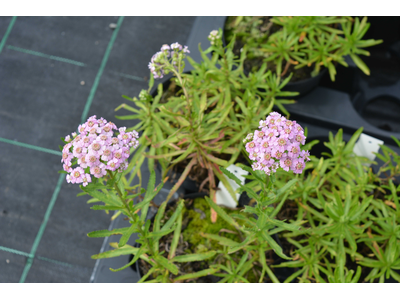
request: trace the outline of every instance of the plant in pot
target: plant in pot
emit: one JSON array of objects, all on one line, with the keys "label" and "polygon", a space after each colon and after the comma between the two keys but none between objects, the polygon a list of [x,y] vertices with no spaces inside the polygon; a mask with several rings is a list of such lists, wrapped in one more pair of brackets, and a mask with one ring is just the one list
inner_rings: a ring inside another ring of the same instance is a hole
[{"label": "plant in pot", "polygon": [[[143,90],[137,98],[124,97],[134,103],[137,108],[124,104],[115,109],[123,108],[133,112],[133,115],[118,117],[125,120],[137,119],[141,120],[136,126],[129,128],[143,132],[140,141],[141,145],[134,155],[128,171],[133,170],[127,183],[131,183],[136,174],[140,175],[140,167],[147,156],[150,170],[154,168],[155,161],[161,165],[164,178],[172,168],[177,170],[180,175],[170,192],[168,199],[177,191],[187,177],[194,178],[199,184],[199,191],[206,190],[215,202],[216,180],[222,181],[235,201],[237,197],[219,167],[227,167],[239,159],[245,162],[245,157],[240,155],[244,151],[241,141],[243,135],[259,125],[256,120],[261,119],[267,115],[275,104],[285,111],[282,104],[291,103],[291,100],[278,100],[277,97],[292,96],[296,93],[280,91],[289,80],[282,82],[270,72],[264,72],[265,68],[247,77],[243,75],[244,51],[238,59],[232,54],[233,43],[224,48],[221,39],[222,32],[213,31],[210,35],[212,45],[204,52],[200,49],[204,62],[197,63],[187,57],[195,69],[189,74],[183,72],[186,54],[190,51],[177,43],[162,46],[161,51],[154,55],[149,65],[152,73],[148,91]],[[154,83],[154,79],[168,74],[173,76],[166,92],[163,84],[159,84],[156,95],[151,95],[150,91]],[[214,223],[216,216],[214,211],[211,216]],[[210,52],[214,53],[211,59],[206,56]]]},{"label": "plant in pot", "polygon": [[[302,231],[281,234],[280,241],[292,260],[271,266],[275,269],[283,267],[292,268],[293,272],[284,282],[289,282],[294,279],[298,282],[378,282],[393,281],[400,282],[400,276],[397,272],[400,268],[400,225],[398,198],[400,187],[396,187],[393,182],[400,172],[397,164],[400,160],[400,155],[389,148],[382,146],[383,155],[378,155],[385,163],[375,175],[368,166],[371,162],[365,158],[356,156],[353,152],[354,145],[362,131],[361,127],[347,144],[342,140],[342,130],[334,137],[330,133],[329,142],[324,144],[332,151],[319,159],[312,156],[304,172],[299,177],[287,198],[277,219],[291,219],[295,221],[304,221]],[[293,174],[285,172],[277,172],[277,187],[285,185],[287,181],[293,179]],[[381,177],[383,171],[387,175]],[[400,142],[395,140],[399,147]]]},{"label": "plant in pot", "polygon": [[[274,173],[279,166],[283,166],[287,170],[292,169],[297,173],[301,173],[309,152],[295,151],[304,140],[303,130],[293,122],[280,117],[275,113],[260,125],[261,130],[254,133],[259,145],[248,146],[255,151],[258,146],[266,148],[274,153],[272,158],[265,162],[262,156],[260,164],[262,171],[257,171],[245,166],[263,189],[258,195],[250,188],[243,187],[255,200],[255,207],[247,206],[236,214],[228,213],[206,196],[205,200],[209,206],[215,210],[224,222],[222,230],[235,236],[231,238],[209,232],[208,226],[204,227],[203,237],[218,242],[216,249],[209,249],[205,246],[195,253],[177,253],[181,234],[183,230],[185,200],[179,200],[167,215],[168,196],[161,205],[153,221],[146,218],[153,199],[162,188],[163,181],[155,188],[155,173],[152,169],[147,190],[138,186],[130,187],[123,176],[128,174],[126,160],[129,155],[129,147],[138,147],[136,132],[127,133],[124,128],[120,128],[118,137],[113,137],[113,130],[117,128],[113,124],[91,117],[86,123],[79,126],[79,135],[73,133],[73,140],[67,137],[63,149],[63,163],[67,173],[67,181],[71,183],[82,183],[81,190],[93,197],[89,202],[103,202],[104,205],[92,205],[93,210],[120,211],[129,221],[129,227],[95,231],[87,235],[91,237],[103,237],[113,235],[122,235],[119,243],[112,244],[116,249],[92,256],[97,259],[132,254],[133,258],[127,265],[112,271],[119,271],[135,263],[140,258],[151,266],[142,278],[141,282],[152,276],[151,282],[178,282],[195,279],[213,274],[221,278],[221,282],[263,282],[266,275],[274,282],[278,281],[266,263],[265,252],[275,252],[283,258],[287,258],[278,243],[272,238],[273,234],[284,230],[297,231],[301,222],[287,223],[275,219],[280,210],[281,206],[297,179],[292,179],[279,189],[274,188]],[[204,261],[209,266],[205,269],[183,274],[183,264]],[[160,248],[160,240],[167,235],[171,235],[168,254]],[[130,235],[138,233],[137,243],[141,246],[135,247],[127,245]],[[270,141],[271,145],[267,147],[259,140],[260,132],[267,133],[264,139]],[[234,175],[221,167],[221,171],[234,180],[239,181]],[[289,137],[283,127],[293,129],[294,136]],[[277,124],[268,128],[267,123],[270,119],[277,120]],[[295,147],[283,150],[280,147],[288,145]],[[288,160],[297,161],[294,165],[287,164]],[[285,140],[285,145],[273,141]],[[205,261],[215,257],[213,262]],[[284,155],[292,155],[290,160]],[[72,168],[76,163],[80,166]],[[119,156],[124,152],[124,157]]]},{"label": "plant in pot", "polygon": [[248,57],[244,64],[247,70],[258,69],[262,63],[266,62],[269,70],[274,70],[278,76],[285,78],[293,73],[290,83],[285,87],[289,90],[295,90],[304,95],[318,85],[320,79],[324,71],[328,70],[331,80],[335,81],[336,67],[338,63],[346,67],[348,66],[345,60],[345,56],[350,56],[353,61],[365,74],[369,75],[369,69],[358,55],[365,55],[369,56],[369,52],[363,49],[382,43],[382,40],[362,40],[370,25],[365,17],[361,20],[357,17],[353,18],[349,17],[298,16],[264,17],[246,17],[228,17],[225,27],[225,38],[229,43],[236,35],[235,53],[247,49]]},{"label": "plant in pot", "polygon": [[[207,239],[218,242],[218,246],[211,242],[188,252],[182,251],[181,233],[186,230],[184,210],[186,200],[179,200],[167,214],[167,199],[160,206],[153,222],[146,218],[153,199],[163,186],[163,181],[155,188],[155,174],[152,170],[147,189],[129,186],[125,179],[129,147],[137,147],[137,135],[120,128],[117,136],[113,137],[114,125],[93,117],[79,127],[80,135],[66,136],[62,159],[69,183],[81,183],[82,190],[93,197],[89,202],[102,202],[105,204],[91,206],[95,210],[112,210],[122,212],[129,222],[129,227],[90,232],[89,237],[103,237],[111,235],[122,235],[119,243],[112,244],[116,249],[92,256],[97,259],[132,254],[133,258],[128,264],[114,271],[126,268],[133,264],[140,258],[150,266],[140,281],[163,282],[181,282],[211,276],[222,278],[220,282],[262,282],[266,280],[274,282],[347,282],[400,280],[397,272],[400,268],[400,219],[398,195],[400,190],[392,181],[400,174],[397,164],[400,160],[399,154],[382,145],[383,155],[377,156],[387,162],[376,175],[365,164],[369,160],[353,155],[352,149],[362,129],[357,132],[347,144],[343,142],[341,130],[335,137],[331,135],[326,145],[332,153],[319,159],[311,156],[307,163],[310,144],[299,150],[299,144],[305,142],[302,128],[272,112],[267,119],[260,122],[260,130],[246,137],[245,142],[250,159],[255,161],[251,168],[241,165],[251,173],[248,184],[242,185],[238,179],[224,168],[220,170],[236,182],[255,202],[254,206],[245,206],[244,210],[227,211],[215,204],[209,197],[205,197],[206,203],[218,213],[222,228],[216,233],[207,231],[209,226],[202,227],[202,235]],[[282,266],[294,271],[282,280],[275,275]],[[130,235],[138,233],[138,248],[127,245]],[[204,269],[186,268],[187,263],[203,264]],[[278,264],[278,260],[270,257],[271,253],[289,261]],[[264,141],[270,141],[269,146],[263,150]],[[272,236],[279,233],[280,244]],[[283,124],[290,127],[291,132],[285,131]],[[166,249],[163,238],[170,241]],[[259,131],[266,133],[261,139]],[[166,251],[160,248],[163,242]],[[379,177],[385,171],[386,177]]]}]

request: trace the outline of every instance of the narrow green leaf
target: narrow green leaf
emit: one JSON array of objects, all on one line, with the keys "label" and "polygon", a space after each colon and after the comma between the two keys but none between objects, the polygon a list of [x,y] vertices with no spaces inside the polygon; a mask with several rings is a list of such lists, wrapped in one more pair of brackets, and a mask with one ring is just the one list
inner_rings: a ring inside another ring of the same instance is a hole
[{"label": "narrow green leaf", "polygon": [[175,277],[175,281],[185,280],[190,279],[192,279],[209,275],[216,273],[219,270],[215,268],[210,268],[208,269],[207,269],[193,273],[182,275],[176,278]]},{"label": "narrow green leaf", "polygon": [[[110,268],[111,271],[115,272],[120,271],[127,268],[135,263],[138,259],[142,257],[143,253],[144,255],[147,250],[147,246],[146,245],[142,245],[138,250],[136,247],[136,252],[134,253],[132,252],[134,255],[133,259],[127,264],[120,268],[116,269]],[[122,248],[135,248],[128,245],[126,245]],[[120,249],[115,249],[118,250]],[[114,251],[113,249],[112,251]]]},{"label": "narrow green leaf", "polygon": [[89,208],[95,210],[122,210],[126,209],[124,207],[116,206],[104,205],[106,206],[102,205],[93,205],[93,206]]},{"label": "narrow green leaf", "polygon": [[211,234],[205,233],[207,234],[202,234],[202,236],[215,240],[219,242],[219,244],[226,246],[237,246],[239,243],[228,238],[224,237],[215,234]]},{"label": "narrow green leaf", "polygon": [[218,252],[214,251],[208,251],[210,252],[200,253],[190,254],[177,256],[172,259],[173,262],[185,262],[202,261],[210,258],[214,256]]},{"label": "narrow green leaf", "polygon": [[352,54],[351,52],[350,56],[355,64],[367,75],[370,75],[370,71],[366,64],[355,54]]},{"label": "narrow green leaf", "polygon": [[125,245],[125,246],[119,249],[117,249],[111,250],[94,255],[91,256],[92,259],[99,259],[115,257],[123,255],[134,254],[135,254],[138,252],[139,248],[136,248],[131,246]]},{"label": "narrow green leaf", "polygon": [[167,235],[175,230],[176,225],[174,225],[173,228],[168,229],[150,233],[146,236],[149,238],[153,238],[157,237],[157,238]]},{"label": "narrow green leaf", "polygon": [[175,222],[175,221],[182,212],[182,210],[184,205],[184,201],[185,200],[181,199],[175,211],[169,219],[164,225],[161,230],[163,231],[165,230],[169,230]]},{"label": "narrow green leaf", "polygon": [[289,257],[284,254],[281,247],[279,246],[271,236],[269,236],[267,232],[263,231],[261,235],[268,243],[275,252],[276,254],[282,258],[289,260],[293,259]]},{"label": "narrow green leaf", "polygon": [[152,258],[162,266],[167,269],[176,276],[178,274],[178,270],[177,266],[169,262],[165,257],[159,255]]},{"label": "narrow green leaf", "polygon": [[171,244],[170,251],[168,257],[170,259],[174,258],[176,249],[177,249],[178,244],[182,226],[182,214],[181,212],[178,216],[176,229],[175,229],[173,237]]},{"label": "narrow green leaf", "polygon": [[122,237],[120,239],[118,246],[120,248],[124,246],[125,246],[128,241],[130,237],[135,231],[136,225],[132,225],[125,233],[123,233]]},{"label": "narrow green leaf", "polygon": [[230,254],[236,252],[252,242],[256,239],[254,236],[255,235],[248,235],[245,240],[235,246],[229,248],[228,253]]},{"label": "narrow green leaf", "polygon": [[125,228],[121,228],[113,229],[112,231],[106,230],[99,230],[91,232],[86,235],[89,237],[96,238],[105,237],[113,235],[122,235],[127,232],[130,228],[131,227],[127,227]]}]

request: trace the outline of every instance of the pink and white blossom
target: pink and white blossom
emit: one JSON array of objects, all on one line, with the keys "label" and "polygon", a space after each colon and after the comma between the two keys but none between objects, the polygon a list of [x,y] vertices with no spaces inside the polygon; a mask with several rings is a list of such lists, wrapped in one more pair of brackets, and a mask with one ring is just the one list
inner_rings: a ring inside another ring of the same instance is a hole
[{"label": "pink and white blossom", "polygon": [[244,140],[246,150],[249,154],[250,158],[253,162],[252,166],[253,170],[262,170],[269,176],[271,172],[275,172],[280,167],[286,171],[292,170],[294,173],[301,174],[305,167],[305,161],[309,161],[309,151],[301,150],[300,146],[305,144],[304,130],[296,121],[292,121],[287,119],[276,112],[271,112],[265,120],[261,120],[259,123],[261,129],[249,134]]},{"label": "pink and white blossom", "polygon": [[[95,115],[87,120],[84,124],[79,125],[78,130],[80,134],[72,133],[72,141],[69,135],[64,138],[67,143],[63,148],[62,157],[63,169],[68,173],[66,179],[68,183],[81,183],[85,186],[92,182],[91,175],[100,178],[106,175],[108,170],[122,172],[127,169],[130,152],[131,147],[136,148],[139,144],[138,140],[139,135],[136,131],[126,132],[126,127],[119,128],[113,123],[102,118],[97,119]],[[77,162],[78,167],[74,168],[70,167]]]}]

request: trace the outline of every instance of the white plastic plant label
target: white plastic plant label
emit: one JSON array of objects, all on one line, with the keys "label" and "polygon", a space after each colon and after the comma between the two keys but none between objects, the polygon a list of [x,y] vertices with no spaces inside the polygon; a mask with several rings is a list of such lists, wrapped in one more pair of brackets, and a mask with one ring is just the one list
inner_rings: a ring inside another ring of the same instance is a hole
[{"label": "white plastic plant label", "polygon": [[[375,160],[376,154],[375,156],[374,152],[378,152],[380,147],[378,146],[384,144],[384,142],[383,141],[368,135],[361,133],[361,134],[353,149],[353,151],[356,155],[365,157],[371,160]],[[369,168],[370,164],[368,164]]]},{"label": "white plastic plant label", "polygon": [[[216,193],[216,203],[219,205],[223,205],[227,207],[235,208],[237,205],[237,201],[239,200],[240,194],[236,193],[236,202],[229,193],[224,184],[220,181],[218,185],[218,189]],[[230,165],[230,166],[226,168],[226,169],[235,175],[241,182],[241,184],[244,184],[245,180],[244,175],[248,175],[248,171],[246,171],[241,168],[234,165]],[[224,173],[225,179],[226,177],[228,181],[234,191],[238,188],[239,188],[239,185],[231,179],[229,179]]]}]

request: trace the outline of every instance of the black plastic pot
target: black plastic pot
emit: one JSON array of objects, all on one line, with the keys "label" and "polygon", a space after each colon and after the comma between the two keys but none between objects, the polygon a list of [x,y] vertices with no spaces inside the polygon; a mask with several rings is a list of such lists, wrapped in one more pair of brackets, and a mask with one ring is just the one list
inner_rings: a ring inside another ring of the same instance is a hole
[{"label": "black plastic pot", "polygon": [[[91,283],[109,283],[129,282],[134,283],[140,280],[140,275],[131,268],[127,268],[117,272],[110,271],[110,268],[117,269],[129,263],[128,256],[126,255],[110,258],[97,260],[90,279]],[[159,206],[166,198],[169,193],[172,186],[170,183],[166,182],[163,187],[153,200],[153,203]],[[118,243],[121,236],[117,235],[114,235],[104,238],[102,246],[98,253],[108,251],[113,249],[110,245],[110,243],[114,242]],[[130,226],[130,224],[123,215],[121,215],[112,221],[108,229],[111,230]],[[147,187],[150,173],[146,159],[141,169],[143,182],[142,183],[142,187]],[[157,207],[151,206],[148,212],[147,219],[152,219],[157,212]],[[137,234],[133,234],[130,238],[127,244],[134,245],[135,241],[138,237]],[[156,179],[156,186],[161,182],[161,175],[155,167]],[[172,197],[170,201],[172,202],[178,199],[178,194],[183,192],[179,189]],[[132,183],[132,186],[139,183],[137,176]]]},{"label": "black plastic pot", "polygon": [[[195,181],[191,179],[187,176],[185,180],[183,182],[181,186],[185,194],[199,193],[200,183]],[[168,181],[173,184],[177,183],[177,182],[182,174],[174,171],[170,170],[167,175],[169,177]],[[160,164],[157,164],[156,168],[157,168],[160,173],[162,172]]]},{"label": "black plastic pot", "polygon": [[298,92],[299,92],[299,95],[291,98],[297,99],[306,95],[318,86],[323,76],[327,73],[327,69],[325,67],[317,76],[302,80],[294,82],[290,82],[284,86],[283,91]]},{"label": "black plastic pot", "polygon": [[[298,268],[290,268],[284,267],[286,268],[278,268],[274,270],[274,274],[281,283],[298,270]],[[143,274],[141,273],[139,263],[140,265],[140,258],[135,264],[130,267],[138,276],[138,282],[142,278]],[[207,195],[206,193],[194,193],[192,194],[188,194],[183,196],[184,199],[194,199],[199,197],[203,197]],[[212,275],[202,277],[208,282],[213,283],[217,283],[222,278]],[[274,252],[273,257],[276,265],[284,262],[288,262],[288,260],[283,259]],[[239,207],[244,207],[244,205],[248,205],[247,199],[251,199],[246,195],[242,201],[239,200]],[[282,247],[278,234],[273,234],[273,239]],[[134,255],[130,255],[126,263],[132,260],[133,256]],[[135,242],[134,247],[139,247],[141,246]],[[153,216],[152,221],[154,221],[155,216]],[[168,205],[173,205],[173,203],[169,203]],[[295,280],[291,281],[295,283]],[[242,193],[241,199],[243,195]]]},{"label": "black plastic pot", "polygon": [[[138,259],[131,267],[131,268],[134,272],[138,274],[139,277],[138,282],[143,276],[143,275],[140,269],[140,264],[141,259]],[[209,194],[203,193],[190,193],[192,194],[187,194],[182,197],[182,198],[187,199],[194,199],[208,195]],[[216,283],[221,279],[218,277],[213,275],[209,275],[202,278],[206,280],[206,282],[212,283]],[[130,255],[128,261],[132,261],[133,255]],[[172,205],[175,203],[171,202],[170,202],[166,205],[168,206]],[[140,245],[136,243],[133,245],[136,247],[140,247]],[[154,215],[151,220],[153,222],[155,217]]]}]

